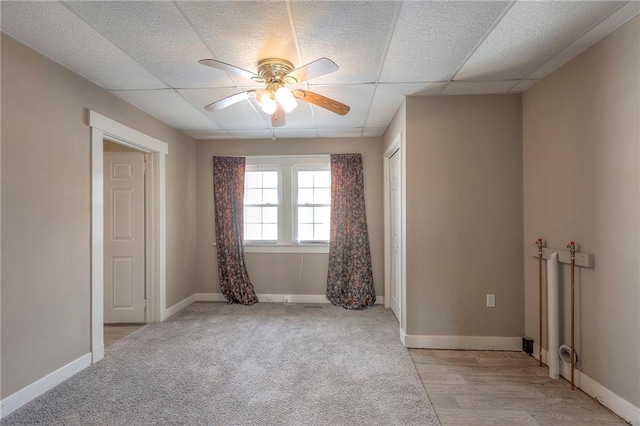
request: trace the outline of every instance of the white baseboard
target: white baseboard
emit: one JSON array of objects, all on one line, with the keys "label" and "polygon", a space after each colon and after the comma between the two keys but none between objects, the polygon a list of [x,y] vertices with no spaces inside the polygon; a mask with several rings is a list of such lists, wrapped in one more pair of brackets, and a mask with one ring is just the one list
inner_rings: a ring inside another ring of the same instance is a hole
[{"label": "white baseboard", "polygon": [[196,300],[195,295],[192,295],[188,297],[170,307],[166,309],[161,311],[161,321],[165,321],[168,318],[174,315],[191,304]]},{"label": "white baseboard", "polygon": [[491,350],[522,351],[522,337],[480,336],[450,336],[428,335],[404,335],[404,347],[412,348],[435,349],[468,350]]},{"label": "white baseboard", "polygon": [[92,363],[96,363],[104,358],[104,354],[105,348],[104,344],[103,344],[99,346],[92,352]]},{"label": "white baseboard", "polygon": [[91,365],[92,356],[90,352],[65,365],[42,378],[9,396],[4,399],[0,402],[0,418],[4,418],[13,412],[34,399]]},{"label": "white baseboard", "polygon": [[196,293],[194,294],[195,298],[195,301],[198,302],[200,301],[205,302],[226,302],[226,300],[222,294],[220,293]]},{"label": "white baseboard", "polygon": [[[222,293],[195,293],[161,312],[161,321],[164,321],[168,318],[176,314],[194,302],[227,302]],[[256,294],[260,302],[291,303],[330,303],[324,295],[297,295],[275,294]],[[384,304],[384,296],[377,296],[375,304]]]},{"label": "white baseboard", "polygon": [[[281,294],[256,294],[260,302],[291,303],[330,303],[330,302],[325,295]],[[225,297],[220,293],[195,293],[195,301],[226,301]],[[384,296],[377,296],[376,299],[375,304],[384,304]]]},{"label": "white baseboard", "polygon": [[407,347],[406,342],[406,338],[407,336],[404,330],[400,327],[399,331],[399,335],[401,342],[403,345],[403,346]]},{"label": "white baseboard", "polygon": [[[576,368],[574,377],[576,386],[608,408],[633,426],[640,426],[640,407],[635,406],[623,398],[619,396],[601,384],[580,371]],[[570,381],[571,373],[571,365],[560,360],[560,375]],[[534,357],[539,360],[539,349],[537,344],[534,344]],[[542,359],[543,363],[547,364],[547,352],[543,347],[542,354]]]}]

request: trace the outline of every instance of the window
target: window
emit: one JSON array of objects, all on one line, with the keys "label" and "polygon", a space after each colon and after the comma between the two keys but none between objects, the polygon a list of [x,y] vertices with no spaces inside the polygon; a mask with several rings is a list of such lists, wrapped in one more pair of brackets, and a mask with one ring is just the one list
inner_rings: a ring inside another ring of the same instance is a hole
[{"label": "window", "polygon": [[278,239],[279,193],[279,173],[276,169],[275,171],[246,171],[245,178],[244,217],[244,241],[277,241]]},{"label": "window", "polygon": [[304,248],[305,252],[327,252],[330,230],[331,175],[330,168],[330,159],[328,155],[313,155],[315,156],[247,157],[245,176],[244,221],[244,236],[246,252],[299,252],[303,246],[312,244],[314,248]]},{"label": "window", "polygon": [[296,241],[329,241],[330,228],[331,172],[328,170],[296,170],[296,200],[295,204],[297,229],[296,236]]}]

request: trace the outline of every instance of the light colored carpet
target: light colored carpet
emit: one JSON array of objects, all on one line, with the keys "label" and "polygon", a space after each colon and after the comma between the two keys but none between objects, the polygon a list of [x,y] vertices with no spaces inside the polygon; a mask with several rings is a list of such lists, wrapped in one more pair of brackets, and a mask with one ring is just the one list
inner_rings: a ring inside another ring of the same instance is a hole
[{"label": "light colored carpet", "polygon": [[398,339],[398,322],[391,312],[379,306],[364,311],[351,311],[329,305],[316,305],[260,303],[250,307],[220,303],[195,303],[164,323],[152,324],[107,348],[105,359],[85,370],[3,419],[1,425],[147,425],[151,424],[200,425],[440,425],[408,353]]}]

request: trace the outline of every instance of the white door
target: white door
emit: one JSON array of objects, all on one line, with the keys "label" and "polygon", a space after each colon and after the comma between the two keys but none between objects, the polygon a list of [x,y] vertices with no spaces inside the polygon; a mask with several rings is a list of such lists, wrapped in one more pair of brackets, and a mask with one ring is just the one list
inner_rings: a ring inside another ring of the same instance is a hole
[{"label": "white door", "polygon": [[400,174],[400,152],[396,151],[389,159],[389,177],[390,221],[390,242],[391,246],[390,267],[390,299],[389,306],[399,320],[400,318],[401,262],[401,228],[400,207],[401,203]]},{"label": "white door", "polygon": [[104,292],[104,323],[141,323],[145,321],[145,237],[144,154],[140,152],[104,152],[104,159]]}]

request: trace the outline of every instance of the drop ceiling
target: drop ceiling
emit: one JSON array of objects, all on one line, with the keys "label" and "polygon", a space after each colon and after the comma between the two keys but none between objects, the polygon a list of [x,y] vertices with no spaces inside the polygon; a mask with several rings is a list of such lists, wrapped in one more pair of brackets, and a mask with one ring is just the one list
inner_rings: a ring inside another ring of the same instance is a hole
[{"label": "drop ceiling", "polygon": [[[197,139],[331,137],[381,136],[406,95],[454,95],[522,92],[640,13],[640,2],[589,1],[286,1],[156,1],[0,2],[2,31],[155,117]],[[256,83],[198,64],[199,59],[212,58],[255,72],[258,60],[270,57],[285,58],[297,67],[322,57],[330,58],[341,68],[336,72],[308,81],[305,88],[352,106],[348,115],[340,116],[302,101],[287,117],[286,126],[272,129],[269,115],[262,112],[253,99],[244,100],[221,111],[209,112],[203,106],[226,96],[256,87]]]}]

